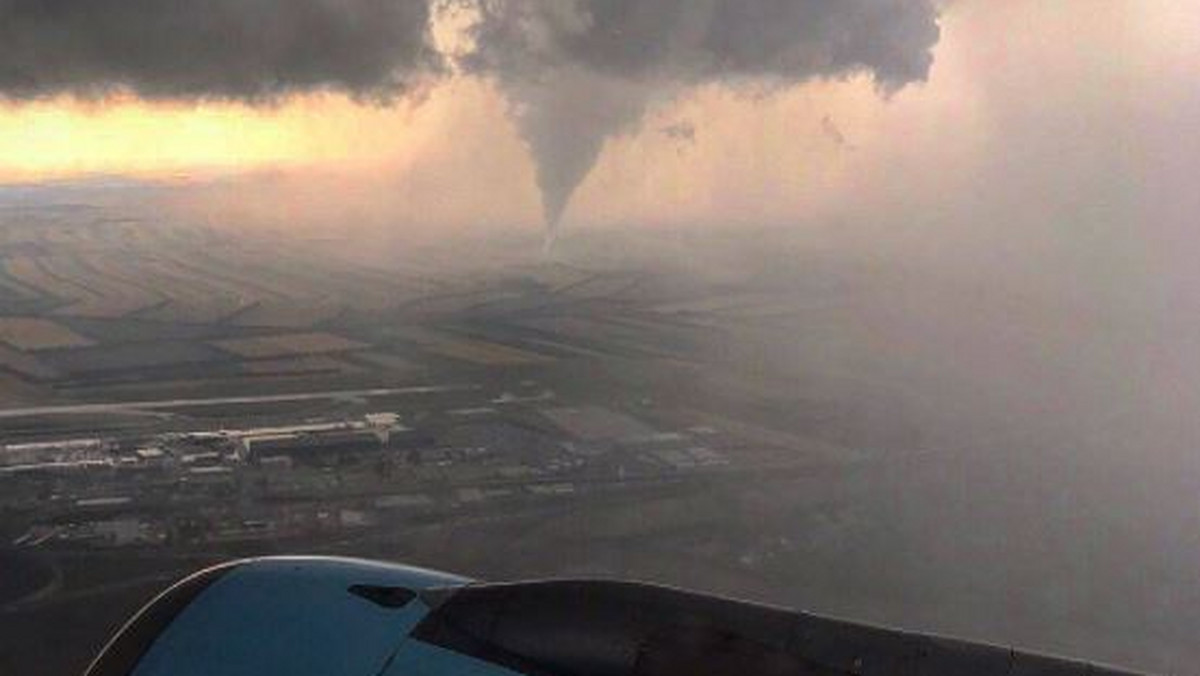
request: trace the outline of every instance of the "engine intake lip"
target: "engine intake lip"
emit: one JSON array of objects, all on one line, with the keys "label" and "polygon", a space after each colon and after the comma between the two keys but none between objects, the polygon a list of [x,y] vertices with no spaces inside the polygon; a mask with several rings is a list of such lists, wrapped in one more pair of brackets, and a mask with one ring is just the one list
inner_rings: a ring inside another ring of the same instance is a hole
[{"label": "engine intake lip", "polygon": [[178,615],[198,596],[227,573],[245,562],[235,561],[210,567],[185,578],[160,594],[142,608],[109,642],[85,672],[85,676],[129,676],[152,645]]}]

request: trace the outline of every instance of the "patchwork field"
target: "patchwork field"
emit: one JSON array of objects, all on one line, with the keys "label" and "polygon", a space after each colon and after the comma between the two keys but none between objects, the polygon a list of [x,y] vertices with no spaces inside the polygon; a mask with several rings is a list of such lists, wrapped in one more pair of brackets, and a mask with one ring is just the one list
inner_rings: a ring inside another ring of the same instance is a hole
[{"label": "patchwork field", "polygon": [[83,347],[93,345],[92,341],[51,320],[33,317],[0,317],[0,341],[20,350],[30,351]]},{"label": "patchwork field", "polygon": [[44,357],[46,361],[61,371],[75,376],[105,372],[160,368],[167,366],[217,362],[227,359],[223,353],[202,343],[182,342],[136,343],[94,346],[79,349],[60,351]]},{"label": "patchwork field", "polygon": [[519,256],[498,248],[491,263],[465,269],[457,252],[421,250],[364,258],[332,241],[295,239],[280,233],[249,233],[174,222],[157,214],[146,221],[99,207],[78,204],[32,209],[0,209],[0,400],[8,404],[212,395],[393,385],[495,369],[526,369],[566,359],[604,358],[612,354],[589,347],[598,333],[631,345],[654,328],[625,323],[581,324],[571,305],[620,313],[622,305],[646,303],[640,277],[533,259],[523,244]]},{"label": "patchwork field", "polygon": [[291,301],[270,299],[257,302],[252,306],[247,308],[231,321],[234,325],[250,327],[308,328],[336,317],[344,310],[338,304],[331,302],[299,304]]},{"label": "patchwork field", "polygon": [[319,333],[296,333],[217,341],[213,343],[216,347],[246,359],[255,359],[342,352],[366,349],[369,345],[333,334]]},{"label": "patchwork field", "polygon": [[365,364],[371,368],[399,372],[410,372],[418,370],[420,366],[413,361],[391,354],[379,352],[359,352],[354,354],[355,360]]},{"label": "patchwork field", "polygon": [[442,356],[487,366],[531,364],[550,360],[549,358],[536,353],[496,343],[461,337],[426,329],[411,329],[402,331],[397,334],[401,338],[419,345],[425,350]]},{"label": "patchwork field", "polygon": [[42,381],[55,379],[60,375],[58,371],[35,356],[27,353],[0,345],[0,370],[5,370],[31,381]]},{"label": "patchwork field", "polygon": [[0,210],[0,400],[9,403],[73,397],[123,396],[132,388],[154,388],[167,394],[175,389],[228,391],[253,383],[259,389],[276,381],[290,388],[326,385],[333,379],[412,372],[412,364],[402,356],[376,349],[368,360],[348,361],[331,355],[370,350],[371,343],[326,328],[347,313],[382,313],[432,288],[433,283],[414,277],[340,263],[317,250],[266,238],[236,236],[203,227],[142,222],[113,216],[100,208],[76,205],[58,208]]}]

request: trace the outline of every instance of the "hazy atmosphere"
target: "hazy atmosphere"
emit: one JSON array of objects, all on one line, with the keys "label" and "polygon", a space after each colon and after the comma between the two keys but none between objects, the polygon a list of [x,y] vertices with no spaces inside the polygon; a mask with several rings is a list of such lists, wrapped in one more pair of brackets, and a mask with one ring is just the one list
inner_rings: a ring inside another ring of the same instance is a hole
[{"label": "hazy atmosphere", "polygon": [[[0,0],[0,493],[0,632],[23,630],[21,646],[0,639],[0,673],[78,673],[126,614],[184,571],[231,556],[306,551],[395,559],[487,579],[593,574],[654,580],[850,618],[1163,673],[1200,672],[1200,446],[1200,190],[1200,3],[1195,0],[216,0],[204,2]],[[387,455],[314,461],[255,455],[253,439],[325,434],[374,431]],[[75,649],[42,665],[35,658],[65,627]]]}]

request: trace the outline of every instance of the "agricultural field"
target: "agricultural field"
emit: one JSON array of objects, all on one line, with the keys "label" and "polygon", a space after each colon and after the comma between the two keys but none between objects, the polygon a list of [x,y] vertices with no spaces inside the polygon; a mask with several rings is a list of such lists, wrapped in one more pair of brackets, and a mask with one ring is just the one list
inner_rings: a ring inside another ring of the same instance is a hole
[{"label": "agricultural field", "polygon": [[27,313],[38,308],[41,304],[39,299],[40,295],[37,291],[26,286],[14,279],[4,274],[3,267],[0,265],[0,313],[9,314],[18,314]]},{"label": "agricultural field", "polygon": [[260,359],[344,352],[367,349],[369,345],[333,334],[320,332],[312,333],[296,333],[217,341],[212,345],[245,359]]},{"label": "agricultural field", "polygon": [[355,360],[374,370],[382,369],[388,371],[403,373],[413,372],[421,369],[420,365],[410,360],[391,354],[380,352],[358,352],[353,355]]},{"label": "agricultural field", "polygon": [[219,362],[229,360],[223,353],[202,343],[165,341],[150,343],[136,343],[113,345],[99,345],[85,348],[59,351],[45,356],[45,360],[61,371],[76,377],[107,372],[134,371],[167,367]]},{"label": "agricultural field", "polygon": [[551,360],[547,356],[497,343],[463,337],[428,329],[415,328],[396,332],[398,338],[417,344],[424,350],[441,356],[485,366],[516,365],[534,364]]},{"label": "agricultural field", "polygon": [[340,374],[348,374],[360,372],[361,368],[338,359],[324,355],[312,355],[293,358],[259,360],[243,362],[240,366],[244,374],[256,376],[287,375]]},{"label": "agricultural field", "polygon": [[310,328],[318,324],[334,319],[343,312],[343,306],[327,300],[310,303],[298,303],[293,301],[269,299],[260,301],[242,311],[231,320],[234,325],[248,327],[268,327],[297,329]]},{"label": "agricultural field", "polygon": [[21,351],[33,351],[85,347],[95,344],[92,341],[53,321],[47,319],[34,317],[0,317],[0,341]]},{"label": "agricultural field", "polygon": [[0,371],[5,371],[18,376],[28,381],[47,381],[56,379],[60,376],[60,372],[34,355],[0,345]]},{"label": "agricultural field", "polygon": [[41,296],[51,301],[66,304],[99,297],[83,286],[55,276],[47,269],[42,256],[18,255],[5,258],[3,262],[4,273],[24,286],[33,290]]},{"label": "agricultural field", "polygon": [[0,362],[0,406],[16,406],[37,401],[45,395],[37,386],[31,384],[19,376],[4,372],[5,365]]},{"label": "agricultural field", "polygon": [[250,327],[309,328],[332,319],[349,310],[380,312],[427,295],[437,285],[416,275],[357,266],[328,257],[316,249],[271,238],[245,238],[198,226],[150,224],[107,216],[102,209],[79,208],[54,212],[0,211],[0,314],[9,306],[24,307],[35,301],[52,307],[55,316],[106,319],[138,319],[168,323],[203,324],[226,323]]},{"label": "agricultural field", "polygon": [[123,272],[109,261],[98,258],[87,260],[82,256],[70,255],[57,255],[39,259],[39,265],[50,275],[84,291],[75,295],[75,302],[57,310],[55,314],[88,317],[111,318],[120,317],[164,301],[163,296],[130,282],[124,276]]},{"label": "agricultural field", "polygon": [[24,402],[39,398],[124,396],[132,388],[224,392],[247,386],[270,388],[275,381],[289,388],[380,373],[413,372],[412,363],[381,353],[378,360],[346,360],[332,355],[369,350],[374,346],[337,330],[338,319],[347,313],[369,314],[388,311],[431,288],[431,283],[416,277],[341,263],[317,250],[272,239],[229,234],[200,226],[145,222],[108,213],[104,208],[75,205],[32,209],[0,209],[0,401]]},{"label": "agricultural field", "polygon": [[608,354],[587,349],[594,332],[617,333],[630,342],[647,327],[623,325],[577,326],[569,320],[573,303],[615,310],[640,300],[637,276],[597,272],[580,266],[531,259],[524,247],[515,255],[502,247],[482,265],[466,266],[456,251],[379,252],[364,259],[337,241],[294,238],[278,232],[245,232],[177,222],[162,214],[139,217],[100,207],[77,204],[26,209],[0,209],[0,401],[107,401],[115,399],[234,394],[420,382],[438,375],[432,367],[472,371],[547,366],[561,359],[602,358]]},{"label": "agricultural field", "polygon": [[602,320],[584,316],[554,316],[524,319],[519,322],[520,326],[554,336],[558,340],[571,345],[596,348],[611,354],[621,352],[633,354],[668,356],[675,340],[661,331],[649,331],[644,327],[633,326],[608,318]]}]

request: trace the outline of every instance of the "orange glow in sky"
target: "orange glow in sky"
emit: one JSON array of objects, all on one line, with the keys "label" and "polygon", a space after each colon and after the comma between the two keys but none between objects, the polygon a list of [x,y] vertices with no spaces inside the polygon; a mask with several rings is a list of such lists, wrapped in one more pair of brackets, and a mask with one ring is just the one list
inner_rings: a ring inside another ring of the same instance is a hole
[{"label": "orange glow in sky", "polygon": [[368,162],[394,156],[415,140],[409,137],[414,110],[403,106],[387,108],[357,103],[335,96],[307,96],[264,109],[225,103],[181,104],[150,104],[127,98],[110,101],[85,102],[57,99],[27,104],[0,104],[0,180],[23,180],[86,173],[149,174],[187,169],[213,169]]}]

